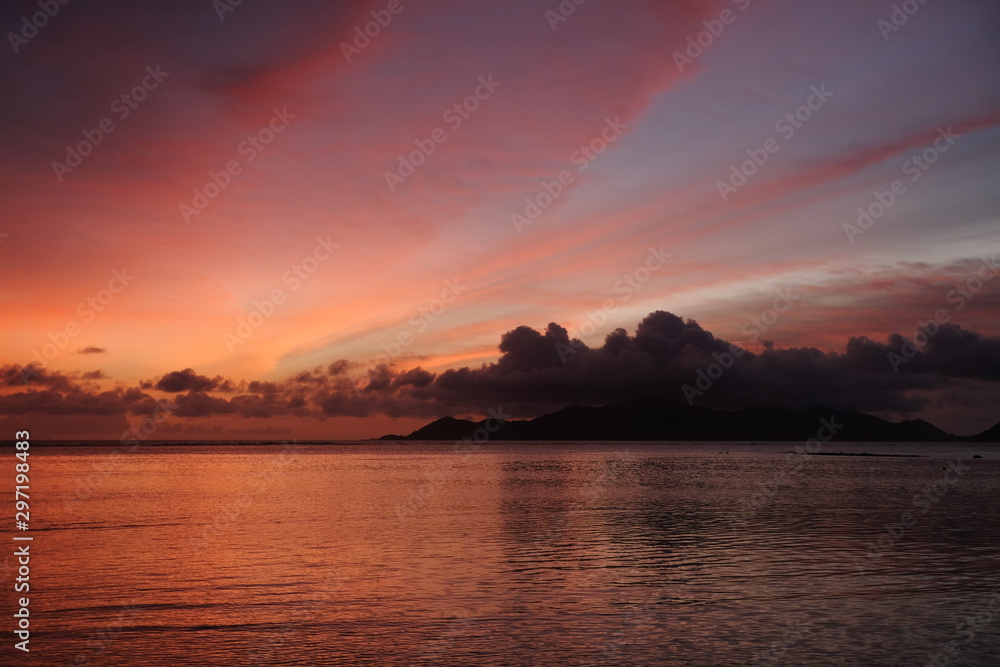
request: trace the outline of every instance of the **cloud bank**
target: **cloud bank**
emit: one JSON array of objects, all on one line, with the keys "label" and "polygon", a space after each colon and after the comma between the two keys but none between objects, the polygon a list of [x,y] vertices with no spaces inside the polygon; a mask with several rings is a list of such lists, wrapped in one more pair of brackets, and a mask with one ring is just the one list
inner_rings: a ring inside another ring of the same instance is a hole
[{"label": "cloud bank", "polygon": [[824,352],[814,348],[776,348],[768,343],[759,354],[745,350],[670,312],[656,311],[643,318],[632,333],[620,328],[608,334],[600,347],[590,347],[553,322],[542,331],[521,325],[501,335],[497,362],[434,373],[420,367],[400,368],[384,363],[367,368],[343,358],[279,381],[237,381],[219,376],[211,377],[186,368],[129,386],[101,390],[96,380],[104,378],[100,371],[72,374],[15,365],[0,366],[0,385],[12,390],[0,397],[0,414],[146,415],[155,408],[155,400],[165,398],[175,406],[172,415],[185,418],[236,416],[262,418],[285,417],[318,420],[336,417],[374,416],[435,418],[447,414],[480,414],[499,405],[519,417],[530,417],[571,404],[596,405],[643,398],[673,399],[717,408],[772,407],[799,408],[817,405],[868,412],[919,414],[933,403],[955,399],[963,391],[1000,382],[1000,337],[986,336],[953,323],[927,327],[915,340],[893,333],[883,343],[861,336],[848,339],[844,352]]}]

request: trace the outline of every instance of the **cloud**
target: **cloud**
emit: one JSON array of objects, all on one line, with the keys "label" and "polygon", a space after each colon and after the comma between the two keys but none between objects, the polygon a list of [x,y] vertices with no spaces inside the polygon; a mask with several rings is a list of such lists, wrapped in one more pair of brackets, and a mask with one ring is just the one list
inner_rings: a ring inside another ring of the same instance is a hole
[{"label": "cloud", "polygon": [[102,392],[90,391],[77,387],[62,391],[48,388],[41,390],[30,390],[0,396],[0,414],[17,415],[36,413],[51,415],[101,415],[150,414],[155,408],[155,402],[150,396],[135,388],[118,388]]},{"label": "cloud", "polygon": [[178,395],[174,400],[177,407],[171,412],[176,417],[204,417],[212,415],[222,415],[235,413],[236,408],[224,399],[212,397],[200,391],[192,391],[187,394]]},{"label": "cloud", "polygon": [[[499,340],[500,356],[496,362],[435,373],[420,367],[402,369],[382,363],[353,374],[358,365],[341,359],[279,381],[236,381],[200,375],[190,368],[167,373],[156,381],[142,381],[138,387],[98,391],[95,384],[77,385],[73,376],[38,369],[31,383],[43,387],[0,396],[0,414],[149,414],[156,406],[148,391],[170,392],[176,418],[231,416],[262,418],[285,416],[319,420],[344,416],[437,417],[446,414],[480,414],[499,405],[520,417],[530,417],[571,404],[601,404],[646,398],[685,400],[716,408],[827,406],[858,411],[917,413],[948,400],[963,405],[977,383],[1000,383],[1000,337],[990,337],[952,323],[939,326],[919,345],[895,332],[882,343],[863,336],[849,338],[844,352],[826,352],[810,347],[777,348],[770,344],[758,353],[744,350],[702,328],[696,321],[657,310],[641,320],[632,334],[621,328],[611,331],[599,347],[590,347],[553,322],[541,332],[523,324],[504,333]],[[0,377],[7,387],[22,385],[20,366],[2,366]],[[84,380],[104,377],[97,371],[83,375]],[[894,365],[893,354],[908,361]]]},{"label": "cloud", "polygon": [[231,392],[236,391],[237,386],[231,381],[220,376],[212,378],[196,374],[193,369],[187,368],[181,371],[175,371],[162,376],[157,382],[147,381],[140,384],[143,389],[156,389],[162,391],[174,393],[187,391],[192,392],[218,391],[225,392]]},{"label": "cloud", "polygon": [[903,374],[935,375],[943,377],[978,379],[993,382],[1000,382],[1000,338],[984,336],[951,323],[937,326],[929,326],[921,330],[923,335],[914,334],[913,338],[926,341],[922,348],[918,348],[912,339],[893,333],[885,344],[872,341],[866,337],[852,338],[848,345],[848,354],[860,363],[867,363],[874,369],[889,361],[889,365]]},{"label": "cloud", "polygon": [[81,348],[77,350],[77,354],[102,354],[107,352],[106,348],[104,348],[93,346],[86,346],[88,347]]},{"label": "cloud", "polygon": [[500,404],[521,416],[532,416],[573,403],[601,404],[649,397],[685,401],[685,387],[700,390],[690,394],[695,402],[716,408],[773,407],[806,407],[817,404],[871,412],[920,412],[931,402],[926,393],[969,389],[977,382],[1000,382],[1000,338],[988,337],[953,324],[942,326],[921,349],[907,347],[912,361],[894,368],[889,356],[912,344],[906,337],[893,333],[884,344],[862,337],[849,339],[844,353],[822,351],[814,348],[775,348],[772,344],[759,353],[743,350],[703,329],[697,322],[660,310],[645,317],[631,334],[622,328],[609,333],[602,346],[591,348],[552,322],[542,332],[521,325],[501,336],[498,361],[475,368],[463,367],[434,374],[420,368],[399,370],[384,365],[371,368],[357,388],[328,393],[317,403],[326,415],[401,414],[480,412]]},{"label": "cloud", "polygon": [[15,364],[0,365],[0,386],[10,387],[27,386],[29,383],[36,386],[44,386],[55,390],[66,391],[73,390],[77,386],[71,376],[60,372],[47,369],[36,364],[30,364],[26,366],[22,366]]},{"label": "cloud", "polygon": [[563,328],[551,323],[544,335],[522,327],[506,333],[500,343],[503,354],[497,363],[474,369],[447,370],[437,377],[432,386],[438,400],[448,403],[476,398],[489,404],[502,401],[525,412],[535,412],[571,403],[603,403],[647,397],[686,399],[685,386],[699,390],[690,394],[696,402],[718,408],[737,409],[750,406],[805,407],[818,404],[865,411],[920,411],[927,399],[912,392],[946,389],[964,380],[1000,382],[1000,338],[990,338],[952,324],[942,326],[922,349],[911,348],[912,360],[895,369],[889,353],[901,354],[909,339],[895,333],[885,343],[876,343],[864,338],[851,338],[844,353],[824,352],[814,348],[767,349],[755,355],[714,336],[695,322],[659,310],[642,319],[632,336],[621,328],[608,335],[602,347],[592,348],[568,338]]}]

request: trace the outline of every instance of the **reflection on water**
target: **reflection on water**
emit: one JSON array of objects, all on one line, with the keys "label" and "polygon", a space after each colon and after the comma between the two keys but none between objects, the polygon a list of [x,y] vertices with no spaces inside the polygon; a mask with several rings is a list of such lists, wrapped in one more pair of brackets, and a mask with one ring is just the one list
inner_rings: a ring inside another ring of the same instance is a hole
[{"label": "reflection on water", "polygon": [[783,454],[788,444],[489,444],[472,453],[454,454],[449,444],[393,444],[315,446],[146,447],[108,465],[110,448],[40,448],[33,460],[32,650],[24,665],[271,665],[408,664],[505,665],[925,665],[933,653],[950,665],[993,665],[1000,649],[1000,450],[982,445],[950,455],[952,445],[905,446],[925,458],[796,457]]}]

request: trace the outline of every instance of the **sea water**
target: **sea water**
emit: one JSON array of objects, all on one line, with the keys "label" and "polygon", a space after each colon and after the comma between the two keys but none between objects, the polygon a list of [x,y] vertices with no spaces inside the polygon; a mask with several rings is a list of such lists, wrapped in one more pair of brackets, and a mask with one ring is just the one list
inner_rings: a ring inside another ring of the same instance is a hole
[{"label": "sea water", "polygon": [[995,445],[826,444],[823,452],[911,456],[816,456],[794,453],[795,443],[454,443],[371,442],[114,446],[31,447],[31,553],[30,593],[12,590],[18,565],[12,540],[2,561],[8,631],[18,597],[30,597],[30,654],[13,649],[17,637],[7,631],[3,665],[430,665],[1000,665],[1000,449]]}]

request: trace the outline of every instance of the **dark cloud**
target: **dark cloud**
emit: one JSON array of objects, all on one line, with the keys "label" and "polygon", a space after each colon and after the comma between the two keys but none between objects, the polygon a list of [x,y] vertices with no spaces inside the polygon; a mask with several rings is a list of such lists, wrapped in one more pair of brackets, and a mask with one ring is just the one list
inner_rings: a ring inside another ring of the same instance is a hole
[{"label": "dark cloud", "polygon": [[[523,415],[536,414],[572,403],[599,404],[648,397],[675,399],[724,409],[737,409],[750,406],[803,407],[820,404],[870,412],[920,412],[929,401],[925,393],[971,387],[973,381],[1000,382],[1000,338],[984,336],[949,323],[934,330],[921,347],[895,333],[883,344],[864,338],[850,338],[845,353],[825,352],[812,348],[775,348],[772,344],[759,353],[748,352],[714,336],[693,321],[660,310],[641,320],[633,336],[621,328],[609,333],[602,346],[593,348],[568,337],[565,328],[550,323],[543,333],[521,326],[501,337],[499,361],[477,369],[463,368],[445,371],[420,387],[408,387],[398,380],[390,384],[398,395],[438,404],[445,413],[459,408],[473,410],[501,404]],[[387,378],[382,370],[378,383],[368,382],[368,391],[386,387]],[[895,354],[905,361],[894,364]]]},{"label": "dark cloud", "polygon": [[187,391],[193,392],[217,391],[230,393],[237,390],[237,385],[231,381],[220,376],[212,378],[196,374],[194,370],[189,367],[181,371],[176,371],[166,374],[154,383],[150,381],[143,382],[141,386],[145,389],[156,389],[162,391],[175,393]]},{"label": "dark cloud", "polygon": [[223,415],[235,413],[236,409],[228,400],[210,396],[202,391],[192,391],[187,394],[182,394],[171,399],[176,405],[172,412],[175,417],[205,417],[213,415]]},{"label": "dark cloud", "polygon": [[24,366],[13,364],[0,366],[0,386],[14,387],[25,386],[45,387],[61,391],[69,391],[76,388],[76,383],[71,375],[56,371],[52,371],[36,364],[31,364]]},{"label": "dark cloud", "polygon": [[97,347],[93,346],[86,346],[88,347],[81,348],[77,350],[77,354],[102,354],[107,352],[106,348]]},{"label": "dark cloud", "polygon": [[332,362],[327,369],[327,373],[331,376],[336,376],[345,374],[353,365],[346,359],[339,359],[339,360]]},{"label": "dark cloud", "polygon": [[0,414],[22,415],[30,413],[37,413],[53,415],[84,415],[149,414],[155,409],[155,402],[152,397],[134,388],[127,389],[119,388],[110,391],[96,392],[87,391],[78,387],[65,391],[54,389],[30,390],[0,396]]},{"label": "dark cloud", "polygon": [[[187,368],[132,387],[99,392],[94,383],[78,384],[77,380],[102,379],[101,371],[75,376],[32,367],[30,384],[24,391],[0,396],[0,414],[150,414],[157,406],[147,391],[170,392],[174,416],[196,418],[223,415],[263,418],[288,415],[311,420],[340,416],[438,417],[447,414],[475,414],[499,406],[520,417],[530,417],[574,403],[595,405],[641,398],[665,398],[718,408],[827,406],[869,412],[916,413],[951,402],[957,409],[975,406],[974,388],[1000,388],[1000,340],[948,323],[913,341],[896,333],[880,343],[865,337],[850,338],[843,353],[807,348],[764,347],[761,352],[748,352],[712,335],[693,320],[685,320],[669,312],[657,311],[642,319],[632,335],[623,329],[613,330],[599,347],[589,347],[552,322],[542,332],[523,325],[500,336],[498,361],[475,368],[466,367],[435,373],[420,367],[400,369],[382,363],[357,374],[358,364],[342,360],[279,381],[235,382],[218,376],[210,378]],[[0,366],[0,380],[7,388],[24,386],[24,367]]]},{"label": "dark cloud", "polygon": [[965,330],[954,324],[948,323],[941,326],[939,331],[930,336],[920,355],[926,361],[930,372],[958,377],[979,379],[993,382],[1000,381],[1000,337],[985,337],[977,333]]},{"label": "dark cloud", "polygon": [[402,387],[408,385],[416,387],[425,387],[429,385],[433,382],[434,378],[433,374],[419,367],[396,375],[393,381],[393,387]]}]

